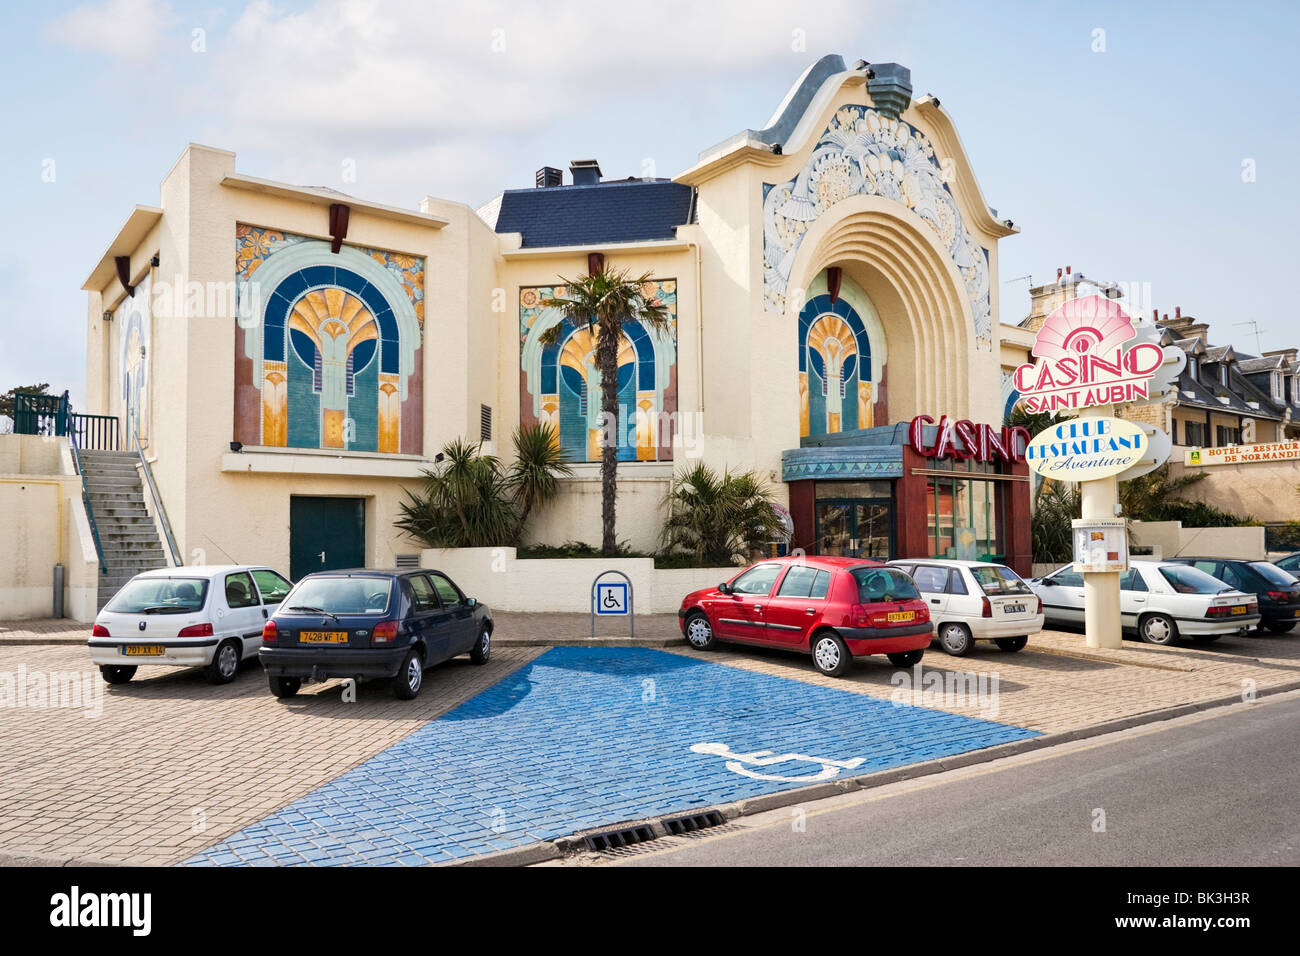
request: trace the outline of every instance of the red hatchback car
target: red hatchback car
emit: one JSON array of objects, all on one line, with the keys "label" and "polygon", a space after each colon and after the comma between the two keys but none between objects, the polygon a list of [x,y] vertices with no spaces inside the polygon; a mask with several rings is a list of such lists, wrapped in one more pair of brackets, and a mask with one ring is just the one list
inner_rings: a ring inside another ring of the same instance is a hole
[{"label": "red hatchback car", "polygon": [[681,630],[693,648],[706,650],[725,640],[810,653],[819,672],[840,677],[850,669],[854,656],[885,654],[895,666],[912,666],[920,661],[932,638],[928,608],[909,575],[874,560],[828,556],[806,556],[770,559],[756,563],[721,585],[689,593],[678,611]]}]

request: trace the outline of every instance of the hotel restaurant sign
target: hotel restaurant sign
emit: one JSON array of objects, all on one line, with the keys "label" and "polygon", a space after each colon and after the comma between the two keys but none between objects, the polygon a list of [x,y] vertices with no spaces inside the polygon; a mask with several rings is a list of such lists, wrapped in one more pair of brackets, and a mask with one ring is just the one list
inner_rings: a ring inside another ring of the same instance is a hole
[{"label": "hotel restaurant sign", "polygon": [[1185,463],[1189,466],[1204,466],[1238,464],[1274,461],[1285,461],[1300,460],[1300,441],[1281,442],[1209,448],[1198,448],[1188,449],[1185,453]]},{"label": "hotel restaurant sign", "polygon": [[1032,352],[1035,361],[1017,367],[1013,383],[1027,412],[1033,413],[1074,411],[1093,407],[1125,403],[1160,401],[1173,389],[1187,356],[1179,348],[1160,345],[1161,330],[1152,323],[1136,324],[1118,303],[1102,295],[1089,295],[1066,301],[1049,315],[1037,335]]}]

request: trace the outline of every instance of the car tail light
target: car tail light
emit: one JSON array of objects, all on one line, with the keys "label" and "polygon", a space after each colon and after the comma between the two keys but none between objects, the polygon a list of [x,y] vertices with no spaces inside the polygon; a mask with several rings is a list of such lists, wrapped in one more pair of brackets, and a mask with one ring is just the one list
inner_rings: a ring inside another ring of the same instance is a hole
[{"label": "car tail light", "polygon": [[393,621],[385,621],[375,625],[372,631],[372,644],[390,643],[397,637],[397,622]]},{"label": "car tail light", "polygon": [[92,637],[111,637],[110,633],[105,626],[98,624],[94,624],[92,632]]},{"label": "car tail light", "polygon": [[273,644],[277,642],[277,626],[273,620],[268,620],[264,626],[262,634],[262,640],[264,644],[269,643]]},{"label": "car tail light", "polygon": [[992,618],[992,607],[990,599],[987,597],[982,597],[982,604],[981,617],[986,618]]},{"label": "car tail light", "polygon": [[1267,592],[1267,597],[1276,602],[1285,603],[1288,601],[1290,596],[1287,592],[1275,591],[1271,590]]},{"label": "car tail light", "polygon": [[213,628],[211,623],[204,623],[185,627],[178,632],[178,637],[209,637],[213,635]]},{"label": "car tail light", "polygon": [[1257,602],[1251,602],[1247,604],[1247,614],[1254,614],[1258,613],[1259,606]]},{"label": "car tail light", "polygon": [[870,625],[870,617],[868,611],[867,606],[862,604],[853,604],[850,608],[850,614],[853,626],[858,627],[865,627]]},{"label": "car tail light", "polygon": [[930,620],[930,613],[927,606],[923,606],[916,611],[916,619],[918,623],[928,623]]},{"label": "car tail light", "polygon": [[1037,609],[1036,613],[1040,614],[1044,613],[1044,604],[1040,596],[1037,600]]}]

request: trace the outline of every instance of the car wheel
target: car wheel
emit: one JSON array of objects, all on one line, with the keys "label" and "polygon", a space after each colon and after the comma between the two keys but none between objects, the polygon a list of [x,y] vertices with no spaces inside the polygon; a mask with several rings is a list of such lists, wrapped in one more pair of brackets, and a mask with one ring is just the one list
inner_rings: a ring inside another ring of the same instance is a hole
[{"label": "car wheel", "polygon": [[695,610],[687,617],[685,627],[685,635],[690,645],[696,650],[706,650],[714,648],[718,643],[707,616],[703,613]]},{"label": "car wheel", "polygon": [[296,677],[272,676],[268,675],[268,683],[272,694],[278,698],[289,698],[295,696],[301,688],[301,679]]},{"label": "car wheel", "polygon": [[893,665],[900,667],[910,667],[916,665],[922,660],[924,653],[924,649],[916,649],[904,652],[891,653],[886,656]]},{"label": "car wheel", "polygon": [[830,632],[824,632],[813,637],[812,646],[812,657],[815,667],[822,673],[828,676],[839,677],[847,673],[852,665],[853,658],[844,640],[837,634]]},{"label": "car wheel", "polygon": [[100,667],[101,674],[106,682],[110,684],[121,684],[129,682],[135,674],[137,670],[136,666],[105,665]]},{"label": "car wheel", "polygon": [[419,693],[422,686],[424,665],[424,658],[417,649],[412,648],[404,658],[400,667],[393,679],[393,694],[397,699],[406,700],[414,699]]},{"label": "car wheel", "polygon": [[1143,641],[1156,645],[1168,645],[1174,643],[1178,638],[1178,633],[1176,625],[1172,619],[1163,614],[1150,614],[1142,619],[1139,623],[1138,629],[1139,635]]},{"label": "car wheel", "polygon": [[995,644],[1004,651],[1009,652],[1017,652],[1023,649],[1027,644],[1028,636],[1017,636],[1015,637],[995,639]]},{"label": "car wheel", "polygon": [[220,644],[216,649],[212,659],[207,668],[207,674],[209,681],[215,684],[223,684],[231,682],[237,674],[240,662],[240,646],[238,641],[231,639]]},{"label": "car wheel", "polygon": [[938,637],[941,646],[946,653],[953,656],[964,656],[969,653],[974,643],[969,630],[964,624],[956,623],[947,623],[940,628]]},{"label": "car wheel", "polygon": [[480,634],[478,639],[470,653],[470,657],[472,662],[477,665],[482,665],[488,662],[490,656],[491,646],[490,629],[485,626]]},{"label": "car wheel", "polygon": [[1296,622],[1267,622],[1264,626],[1268,630],[1274,633],[1280,634],[1289,632],[1295,628]]}]

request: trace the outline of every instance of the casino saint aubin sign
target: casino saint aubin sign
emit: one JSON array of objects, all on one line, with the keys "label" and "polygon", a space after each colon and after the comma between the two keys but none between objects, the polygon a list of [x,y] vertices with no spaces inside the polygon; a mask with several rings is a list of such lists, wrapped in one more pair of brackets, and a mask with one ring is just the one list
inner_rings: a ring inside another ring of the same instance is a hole
[{"label": "casino saint aubin sign", "polygon": [[1181,367],[1182,350],[1167,350],[1154,341],[1140,335],[1131,318],[1117,302],[1097,294],[1069,300],[1049,315],[1038,333],[1033,350],[1034,360],[1015,369],[1014,384],[1028,413],[1072,411],[1091,407],[1153,400],[1152,380],[1165,364],[1176,364],[1174,375]]}]

